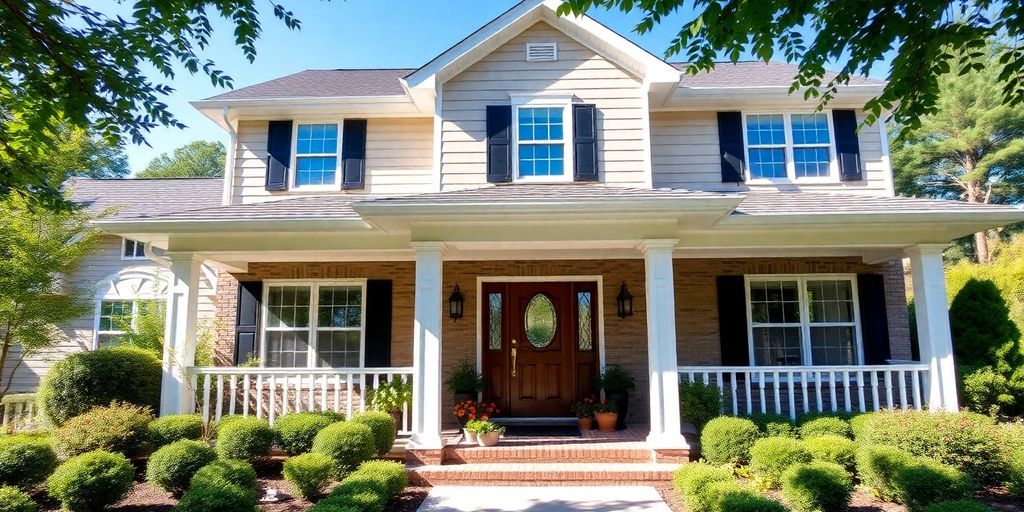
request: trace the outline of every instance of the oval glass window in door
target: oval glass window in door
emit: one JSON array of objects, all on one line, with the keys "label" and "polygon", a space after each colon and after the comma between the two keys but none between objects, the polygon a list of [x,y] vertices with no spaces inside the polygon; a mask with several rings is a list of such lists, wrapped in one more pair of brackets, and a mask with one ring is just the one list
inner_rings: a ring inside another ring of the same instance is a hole
[{"label": "oval glass window in door", "polygon": [[551,300],[545,294],[536,294],[529,302],[526,308],[524,317],[526,336],[530,344],[537,348],[544,348],[551,344],[554,337],[557,323],[555,307]]}]

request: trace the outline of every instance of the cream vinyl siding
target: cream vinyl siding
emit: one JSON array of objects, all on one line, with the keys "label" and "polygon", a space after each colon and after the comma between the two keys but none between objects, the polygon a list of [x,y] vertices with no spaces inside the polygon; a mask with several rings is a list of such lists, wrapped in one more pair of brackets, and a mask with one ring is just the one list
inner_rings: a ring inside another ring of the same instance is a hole
[{"label": "cream vinyl siding", "polygon": [[[726,191],[757,189],[803,190],[825,192],[849,192],[889,196],[890,177],[887,163],[883,158],[880,132],[877,125],[864,128],[859,132],[860,153],[864,166],[864,181],[846,182],[812,183],[801,184],[797,183],[752,185],[728,183],[722,183],[718,137],[717,113],[713,111],[687,111],[683,112],[651,112],[651,144],[654,187],[686,188],[699,190]],[[857,111],[858,123],[864,120],[863,112]],[[759,108],[757,112],[773,112],[769,107]],[[776,109],[780,112],[790,112],[792,108]]]},{"label": "cream vinyl siding", "polygon": [[[486,106],[491,105],[510,105],[510,94],[573,93],[577,102],[595,104],[597,109],[599,180],[609,184],[638,187],[646,187],[644,105],[646,96],[638,79],[550,25],[542,22],[536,24],[447,82],[442,85],[442,132],[441,181],[442,191],[477,186],[486,183]],[[557,42],[558,60],[551,62],[526,62],[526,43]],[[572,162],[566,162],[566,172],[572,173]]]},{"label": "cream vinyl siding", "polygon": [[[96,301],[109,290],[111,280],[116,279],[118,274],[152,274],[166,280],[170,272],[149,260],[121,260],[121,237],[105,236],[99,240],[96,252],[86,257],[78,271],[72,277],[71,281],[81,288],[88,298],[90,310],[87,314],[65,326],[61,326],[62,339],[59,344],[47,350],[38,352],[25,359],[13,374],[10,393],[34,392],[42,378],[54,363],[73,353],[93,349],[96,315],[95,311]],[[215,316],[215,284],[208,281],[205,276],[200,280],[199,323],[201,327],[212,326]],[[6,386],[7,380],[11,375],[11,368],[20,358],[20,349],[16,346],[12,351],[5,369],[0,377],[0,385]]]},{"label": "cream vinyl siding", "polygon": [[[432,190],[432,160],[433,118],[370,118],[367,124],[367,137],[365,189],[345,192],[349,194],[365,194],[392,195],[428,192]],[[238,127],[238,146],[236,150],[235,170],[231,203],[245,203],[260,202],[272,198],[293,197],[304,192],[297,191],[269,192],[264,189],[267,157],[267,137],[268,121],[242,121]],[[324,191],[314,192],[323,195]]]}]

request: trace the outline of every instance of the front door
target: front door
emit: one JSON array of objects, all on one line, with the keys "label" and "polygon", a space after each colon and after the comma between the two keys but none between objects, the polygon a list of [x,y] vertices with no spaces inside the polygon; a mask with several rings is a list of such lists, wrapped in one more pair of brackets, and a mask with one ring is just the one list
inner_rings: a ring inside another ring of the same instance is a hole
[{"label": "front door", "polygon": [[597,369],[597,305],[596,282],[538,282],[534,283],[488,283],[483,286],[482,314],[484,334],[481,338],[487,399],[496,401],[507,416],[530,417],[550,417],[569,416],[572,403],[593,392],[593,382]]}]

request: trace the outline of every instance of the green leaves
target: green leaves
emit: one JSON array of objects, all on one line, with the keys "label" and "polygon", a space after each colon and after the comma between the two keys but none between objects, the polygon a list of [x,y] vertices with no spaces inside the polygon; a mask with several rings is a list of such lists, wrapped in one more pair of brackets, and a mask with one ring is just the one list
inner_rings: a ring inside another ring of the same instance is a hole
[{"label": "green leaves", "polygon": [[172,178],[195,177],[218,177],[223,176],[226,151],[223,143],[199,140],[189,143],[174,150],[172,156],[165,153],[152,160],[145,169],[136,175],[140,178]]}]

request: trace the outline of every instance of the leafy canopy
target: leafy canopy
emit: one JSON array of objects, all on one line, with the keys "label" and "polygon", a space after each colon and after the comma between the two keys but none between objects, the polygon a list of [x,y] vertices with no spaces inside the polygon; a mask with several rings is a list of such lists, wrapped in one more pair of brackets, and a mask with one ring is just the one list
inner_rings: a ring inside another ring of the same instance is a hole
[{"label": "leafy canopy", "polygon": [[[977,70],[988,39],[999,34],[1014,42],[992,57],[1001,100],[1008,104],[1020,104],[1024,97],[1024,0],[924,0],[920,1],[862,0],[755,0],[565,0],[559,8],[559,14],[581,14],[596,7],[641,12],[642,18],[634,30],[643,35],[684,8],[692,8],[693,17],[685,20],[664,54],[668,57],[679,55],[691,64],[685,71],[694,74],[714,68],[714,60],[722,56],[734,62],[747,50],[765,62],[779,54],[786,61],[800,65],[790,91],[803,90],[806,98],[817,97],[824,106],[853,75],[866,75],[892,51],[896,50],[883,93],[867,102],[867,124],[873,123],[887,110],[892,110],[897,123],[916,127],[918,117],[935,111],[939,95],[939,77],[960,64]],[[826,77],[826,65],[840,65],[836,77]]]},{"label": "leafy canopy", "polygon": [[175,149],[171,155],[164,153],[150,162],[145,169],[137,174],[137,178],[170,178],[219,177],[223,176],[226,154],[224,144],[220,142],[197,140]]}]

